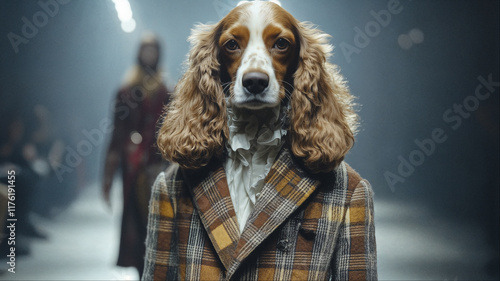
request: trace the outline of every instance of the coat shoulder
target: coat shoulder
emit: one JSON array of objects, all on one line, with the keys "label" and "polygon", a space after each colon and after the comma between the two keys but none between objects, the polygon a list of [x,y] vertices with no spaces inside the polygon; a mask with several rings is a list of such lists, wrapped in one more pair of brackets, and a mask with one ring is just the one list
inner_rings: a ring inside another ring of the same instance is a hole
[{"label": "coat shoulder", "polygon": [[354,170],[349,164],[345,163],[346,170],[348,178],[349,187],[354,186],[352,187],[356,187],[363,179],[359,174],[359,173]]},{"label": "coat shoulder", "polygon": [[172,164],[163,172],[164,174],[165,179],[170,180],[177,180],[180,178],[178,178],[180,173],[178,173],[179,171],[179,165],[175,163],[173,164]]},{"label": "coat shoulder", "polygon": [[344,163],[345,165],[348,181],[347,187],[347,191],[348,201],[350,201],[353,194],[356,193],[356,194],[361,193],[371,198],[373,196],[373,192],[370,182],[365,179],[356,171],[349,165],[346,163]]},{"label": "coat shoulder", "polygon": [[153,188],[154,191],[159,193],[174,194],[178,193],[177,189],[181,186],[183,182],[182,173],[178,172],[180,171],[178,164],[171,164],[166,170],[159,173],[154,183]]}]

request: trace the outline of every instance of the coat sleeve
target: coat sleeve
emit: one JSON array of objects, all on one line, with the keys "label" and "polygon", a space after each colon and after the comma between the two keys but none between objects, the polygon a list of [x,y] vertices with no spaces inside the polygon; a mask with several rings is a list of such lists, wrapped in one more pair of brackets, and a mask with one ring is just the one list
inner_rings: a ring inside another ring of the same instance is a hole
[{"label": "coat sleeve", "polygon": [[174,200],[171,191],[174,180],[172,180],[171,173],[175,174],[175,164],[166,171],[159,174],[153,186],[149,207],[148,224],[147,229],[145,262],[142,280],[174,280],[178,279],[177,272],[178,267],[177,248],[175,228]]},{"label": "coat sleeve", "polygon": [[155,269],[157,254],[158,233],[159,229],[160,219],[160,200],[162,181],[164,182],[164,173],[160,173],[155,182],[152,189],[151,197],[149,205],[148,224],[147,229],[146,246],[145,261],[144,270],[142,276],[142,280],[153,280]]},{"label": "coat sleeve", "polygon": [[345,218],[340,228],[336,249],[332,262],[333,280],[377,280],[376,244],[375,237],[373,202],[373,192],[370,183],[365,180],[361,180],[356,186],[346,206]]}]

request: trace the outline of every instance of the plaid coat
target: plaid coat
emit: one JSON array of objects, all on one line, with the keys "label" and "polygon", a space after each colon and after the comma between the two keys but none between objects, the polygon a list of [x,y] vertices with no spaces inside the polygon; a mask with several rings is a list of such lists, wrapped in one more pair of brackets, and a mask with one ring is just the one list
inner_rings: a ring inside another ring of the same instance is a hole
[{"label": "plaid coat", "polygon": [[151,200],[143,280],[377,280],[375,232],[374,227],[372,191],[371,186],[346,164],[342,163],[334,172],[320,175],[312,175],[301,169],[287,149],[283,149],[268,175],[263,189],[254,209],[241,235],[229,192],[222,163],[214,161],[206,167],[196,171],[185,171],[174,165],[166,172],[159,175],[155,183]]}]

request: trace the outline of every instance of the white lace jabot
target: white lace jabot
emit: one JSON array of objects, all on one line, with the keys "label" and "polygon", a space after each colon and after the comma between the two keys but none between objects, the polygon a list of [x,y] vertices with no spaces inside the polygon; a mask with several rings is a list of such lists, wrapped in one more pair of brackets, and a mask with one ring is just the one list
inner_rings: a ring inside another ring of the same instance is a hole
[{"label": "white lace jabot", "polygon": [[286,134],[286,130],[282,129],[284,112],[283,114],[278,106],[258,113],[259,117],[250,111],[228,108],[229,141],[227,145],[228,157],[224,165],[231,197],[234,208],[237,216],[240,232],[242,232],[247,220],[255,205],[264,184],[264,179],[267,175],[274,161],[282,146],[282,137]]}]

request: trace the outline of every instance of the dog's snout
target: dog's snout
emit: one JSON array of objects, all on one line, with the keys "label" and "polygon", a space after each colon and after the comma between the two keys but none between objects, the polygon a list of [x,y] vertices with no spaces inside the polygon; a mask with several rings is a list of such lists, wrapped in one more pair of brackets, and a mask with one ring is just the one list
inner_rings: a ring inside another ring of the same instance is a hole
[{"label": "dog's snout", "polygon": [[253,94],[257,94],[261,93],[268,87],[269,83],[269,77],[266,73],[259,72],[253,71],[255,72],[249,72],[243,75],[242,80],[243,87],[250,93]]}]

